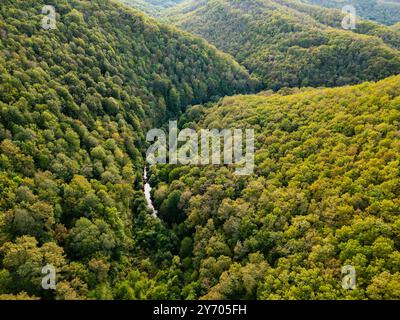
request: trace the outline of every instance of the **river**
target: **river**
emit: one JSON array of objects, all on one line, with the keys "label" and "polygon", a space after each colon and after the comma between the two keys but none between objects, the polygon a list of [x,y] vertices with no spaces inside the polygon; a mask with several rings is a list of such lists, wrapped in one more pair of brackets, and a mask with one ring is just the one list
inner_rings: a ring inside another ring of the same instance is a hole
[{"label": "river", "polygon": [[157,218],[158,216],[158,212],[155,208],[152,201],[151,195],[151,191],[152,189],[148,181],[147,172],[147,167],[145,167],[144,170],[143,177],[145,184],[144,188],[144,192],[148,208],[152,211],[152,213],[153,217]]}]

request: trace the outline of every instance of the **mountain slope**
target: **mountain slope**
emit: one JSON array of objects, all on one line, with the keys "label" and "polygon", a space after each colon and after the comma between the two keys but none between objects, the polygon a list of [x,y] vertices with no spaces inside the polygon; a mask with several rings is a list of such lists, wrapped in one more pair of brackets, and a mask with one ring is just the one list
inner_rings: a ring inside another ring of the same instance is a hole
[{"label": "mountain slope", "polygon": [[167,8],[172,7],[181,2],[183,1],[181,0],[165,0],[167,1],[159,0],[119,0],[122,2],[132,7],[152,15],[155,16],[160,15],[161,11],[166,9]]},{"label": "mountain slope", "polygon": [[[66,299],[94,297],[109,298],[112,294],[110,287],[117,278],[121,282],[131,270],[132,265],[139,265],[147,251],[159,258],[158,263],[170,262],[170,238],[163,230],[160,223],[144,219],[148,214],[142,190],[142,173],[145,130],[172,116],[177,115],[189,104],[204,102],[229,94],[250,90],[252,86],[248,73],[229,57],[207,44],[202,40],[156,22],[138,12],[108,0],[87,1],[45,0],[29,0],[25,1],[3,0],[0,10],[0,294],[17,294],[21,292],[40,297]],[[46,291],[41,288],[41,270],[47,263],[57,268],[57,291]],[[42,29],[42,9],[44,5],[54,5],[57,13],[57,30]],[[140,225],[150,246],[145,246],[135,228]],[[158,232],[149,237],[152,228],[158,228]]]},{"label": "mountain slope", "polygon": [[[235,176],[231,166],[161,166],[152,170],[155,201],[162,215],[166,207],[176,214],[163,217],[168,222],[175,221],[174,229],[179,230],[182,241],[180,257],[184,263],[187,274],[183,292],[194,292],[207,299],[399,299],[400,259],[400,75],[377,82],[331,89],[294,89],[275,94],[267,92],[256,95],[228,97],[211,106],[191,108],[180,122],[182,126],[197,129],[249,128],[255,130],[255,172],[249,176]],[[342,268],[347,265],[353,266],[357,273],[357,288],[353,290],[342,290]],[[195,277],[191,277],[193,270],[198,270]]]},{"label": "mountain slope", "polygon": [[393,29],[368,22],[360,22],[354,32],[340,29],[343,16],[336,11],[289,0],[210,0],[192,1],[188,0],[166,12],[163,15],[180,27],[203,37],[220,49],[232,55],[252,72],[263,78],[267,87],[275,89],[286,86],[335,86],[371,80],[381,79],[400,72],[400,34]]},{"label": "mountain slope", "polygon": [[336,8],[340,9],[347,5],[353,5],[356,9],[358,15],[362,18],[378,22],[384,24],[388,25],[392,25],[400,21],[400,2],[391,0],[349,0],[345,2],[341,0],[303,0],[304,2],[308,2],[314,4],[323,6],[329,8]]}]

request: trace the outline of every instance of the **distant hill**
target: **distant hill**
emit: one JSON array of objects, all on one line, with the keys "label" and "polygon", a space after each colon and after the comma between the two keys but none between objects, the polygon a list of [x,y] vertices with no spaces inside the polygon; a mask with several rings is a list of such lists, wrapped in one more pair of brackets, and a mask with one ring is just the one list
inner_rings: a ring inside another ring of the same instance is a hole
[{"label": "distant hill", "polygon": [[285,86],[334,86],[358,83],[364,81],[381,79],[400,72],[400,34],[395,29],[364,21],[359,21],[355,30],[343,30],[341,26],[343,16],[339,11],[306,4],[293,0],[188,0],[162,13],[165,17],[187,31],[200,35],[220,49],[232,55],[249,70],[262,78],[267,88],[278,89]]},{"label": "distant hill", "polygon": [[179,3],[183,1],[184,0],[164,0],[166,1],[160,0],[119,0],[122,2],[130,6],[154,16],[156,16],[160,14],[162,10],[164,10],[167,8],[174,6]]},{"label": "distant hill", "polygon": [[400,1],[396,0],[345,0],[347,1],[339,0],[302,0],[302,1],[310,3],[319,5],[330,8],[342,8],[346,5],[353,5],[356,9],[359,16],[366,19],[378,22],[384,24],[388,25],[392,25],[400,21]]}]

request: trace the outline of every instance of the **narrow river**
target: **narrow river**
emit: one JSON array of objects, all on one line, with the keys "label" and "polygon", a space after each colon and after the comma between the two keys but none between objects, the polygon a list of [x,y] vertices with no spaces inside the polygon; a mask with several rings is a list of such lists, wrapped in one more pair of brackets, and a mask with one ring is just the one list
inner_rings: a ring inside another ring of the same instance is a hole
[{"label": "narrow river", "polygon": [[152,211],[152,215],[156,218],[158,213],[153,204],[151,197],[151,191],[152,189],[148,181],[147,172],[147,167],[145,167],[144,170],[143,178],[145,183],[144,190],[146,200],[148,208]]}]

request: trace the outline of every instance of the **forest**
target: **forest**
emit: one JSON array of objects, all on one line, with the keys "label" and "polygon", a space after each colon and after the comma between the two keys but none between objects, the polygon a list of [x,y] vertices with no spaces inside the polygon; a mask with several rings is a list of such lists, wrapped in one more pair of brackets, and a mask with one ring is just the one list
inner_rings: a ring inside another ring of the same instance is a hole
[{"label": "forest", "polygon": [[172,7],[180,3],[183,0],[119,0],[129,6],[133,7],[137,9],[153,16],[157,16],[164,10],[170,7]]},{"label": "forest", "polygon": [[189,0],[162,13],[168,20],[185,30],[200,35],[221,50],[230,54],[250,71],[262,79],[265,87],[275,90],[285,87],[301,87],[338,86],[385,78],[391,75],[398,74],[400,70],[400,33],[393,29],[367,21],[361,21],[355,31],[342,29],[341,24],[343,17],[341,12],[332,11],[290,0]]},{"label": "forest", "polygon": [[323,6],[329,8],[335,8],[340,9],[345,5],[343,4],[353,5],[356,9],[358,13],[362,18],[378,22],[384,24],[388,25],[392,25],[400,21],[400,2],[397,0],[347,0],[345,4],[342,0],[303,0],[307,2],[314,4]]},{"label": "forest", "polygon": [[[199,39],[157,22],[139,13],[107,0],[86,2],[78,1],[19,1],[7,0],[2,3],[0,10],[1,53],[0,62],[0,293],[41,297],[50,296],[59,299],[110,296],[110,281],[122,282],[116,286],[124,292],[122,279],[127,279],[145,251],[153,246],[152,242],[170,242],[160,234],[154,239],[145,235],[163,228],[161,224],[147,226],[145,201],[142,191],[143,152],[145,130],[173,115],[178,115],[186,105],[216,100],[222,96],[242,92],[250,92],[258,86],[257,79],[251,79],[247,71],[232,59]],[[55,293],[45,292],[37,281],[41,278],[39,266],[48,262],[60,269],[59,284]],[[58,30],[45,31],[41,26],[41,8],[50,2],[56,6],[59,14]],[[168,253],[159,259],[169,259]],[[161,252],[169,251],[159,245]]]},{"label": "forest", "polygon": [[[269,300],[382,299],[400,299],[400,235],[399,230],[400,190],[400,133],[399,129],[400,109],[400,75],[377,82],[331,89],[291,89],[276,93],[268,91],[253,95],[226,97],[217,103],[189,108],[180,121],[181,127],[206,128],[252,127],[256,133],[255,173],[249,177],[234,176],[232,166],[209,166],[199,167],[167,165],[151,169],[155,203],[160,209],[160,217],[173,228],[181,241],[180,253],[188,281],[185,288],[205,299],[265,299]],[[358,275],[356,290],[342,290],[341,268],[346,265],[355,266]]]},{"label": "forest", "polygon": [[[3,0],[0,6],[0,300],[377,300],[400,299],[400,22],[396,20],[383,22],[386,3],[379,8],[380,18],[364,14],[353,31],[341,28],[343,13],[327,1],[279,0],[89,0]],[[147,133],[151,128],[167,129],[169,120],[176,120],[180,129],[253,129],[255,134],[255,170],[251,175],[237,176],[233,165],[146,165]],[[342,268],[349,264],[357,270],[357,287],[346,291],[342,285]],[[43,266],[50,265],[56,269],[56,286],[50,290],[42,286]],[[56,29],[43,28],[43,6],[55,7]],[[151,200],[158,214],[152,212],[145,194],[145,185],[151,186]]]}]

